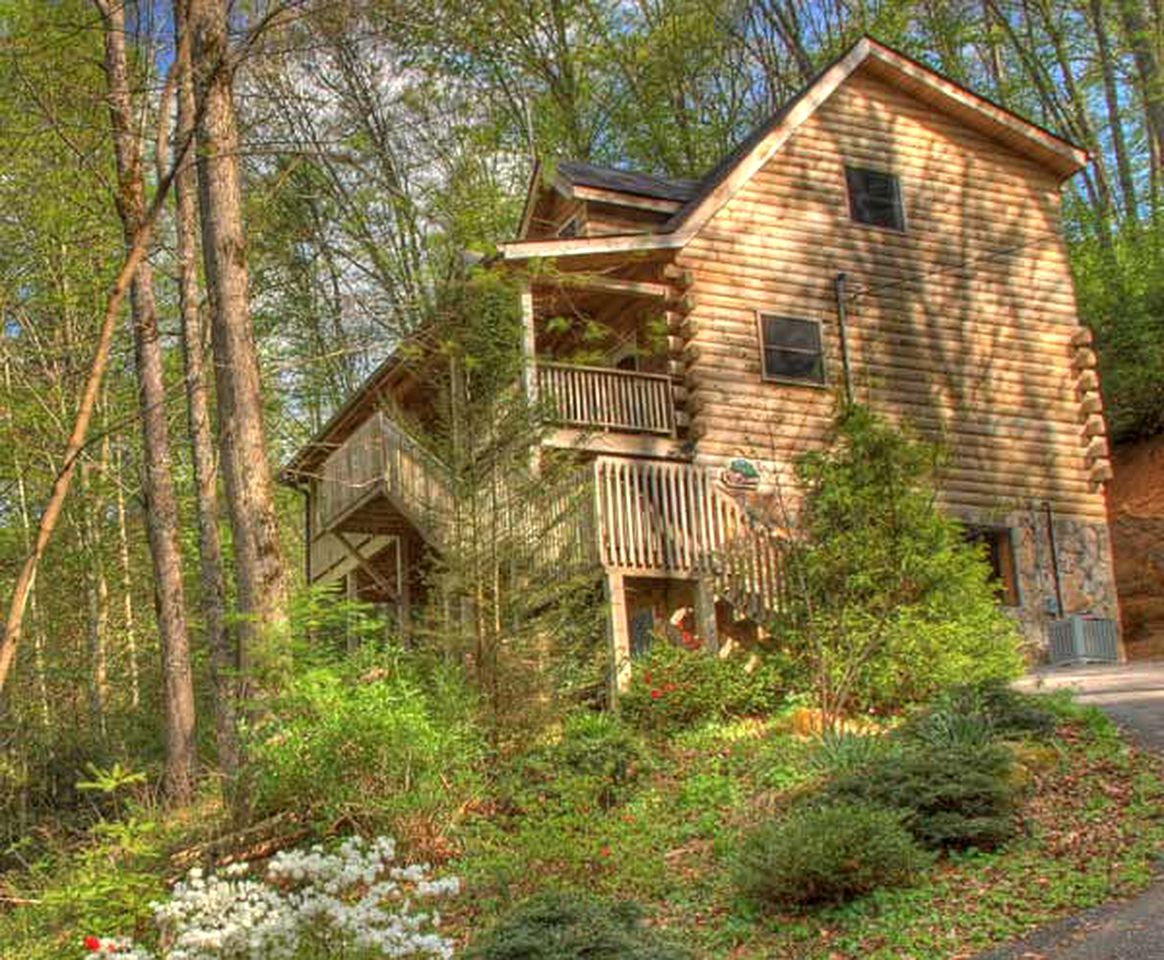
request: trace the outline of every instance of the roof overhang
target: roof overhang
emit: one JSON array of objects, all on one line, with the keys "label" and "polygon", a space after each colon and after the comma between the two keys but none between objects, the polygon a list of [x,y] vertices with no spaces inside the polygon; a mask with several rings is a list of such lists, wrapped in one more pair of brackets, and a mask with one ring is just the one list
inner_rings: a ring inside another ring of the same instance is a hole
[{"label": "roof overhang", "polygon": [[[660,230],[655,233],[587,238],[518,240],[499,246],[500,258],[505,261],[682,248],[784,145],[815,112],[856,70],[866,68],[872,75],[893,84],[1044,166],[1063,180],[1081,170],[1089,161],[1087,151],[973,92],[928,67],[866,36],[830,64],[791,102],[750,138],[735,158],[707,176],[694,197],[679,208]],[[535,167],[520,235],[524,237],[541,167]],[[582,196],[574,184],[572,196]]]}]

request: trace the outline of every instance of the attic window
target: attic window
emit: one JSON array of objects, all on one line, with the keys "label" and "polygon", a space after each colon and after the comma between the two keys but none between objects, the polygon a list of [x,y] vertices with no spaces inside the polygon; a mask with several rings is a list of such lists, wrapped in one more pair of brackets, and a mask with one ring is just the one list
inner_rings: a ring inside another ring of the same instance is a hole
[{"label": "attic window", "polygon": [[761,313],[758,317],[761,337],[763,379],[768,380],[823,385],[825,382],[821,330],[820,323],[816,321]]},{"label": "attic window", "polygon": [[849,199],[851,217],[854,222],[903,232],[905,228],[899,181],[894,174],[865,168],[845,167],[845,173]]},{"label": "attic window", "polygon": [[580,217],[576,215],[569,218],[557,231],[557,237],[564,239],[576,238],[580,233]]}]

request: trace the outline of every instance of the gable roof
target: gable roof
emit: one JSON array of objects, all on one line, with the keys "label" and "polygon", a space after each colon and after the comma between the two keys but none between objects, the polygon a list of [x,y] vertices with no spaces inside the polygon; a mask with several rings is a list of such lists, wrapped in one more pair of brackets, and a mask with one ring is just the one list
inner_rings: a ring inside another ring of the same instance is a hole
[{"label": "gable roof", "polygon": [[674,179],[620,169],[603,167],[576,161],[560,161],[556,168],[558,175],[571,184],[652,198],[681,202],[689,201],[698,191],[701,181],[686,179]]},{"label": "gable roof", "polygon": [[502,260],[681,247],[764,165],[841,85],[860,67],[900,88],[1042,164],[1064,180],[1087,164],[1088,154],[1069,141],[975,93],[913,59],[866,36],[824,67],[809,83],[698,182],[695,190],[657,233],[546,240],[519,240],[499,246]]}]

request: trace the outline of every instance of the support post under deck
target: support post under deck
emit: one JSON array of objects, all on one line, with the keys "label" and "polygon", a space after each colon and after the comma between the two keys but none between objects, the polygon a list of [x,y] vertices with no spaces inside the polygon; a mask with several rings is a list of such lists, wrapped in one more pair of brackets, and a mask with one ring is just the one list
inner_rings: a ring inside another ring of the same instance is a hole
[{"label": "support post under deck", "polygon": [[607,607],[607,624],[611,655],[611,668],[610,701],[612,705],[617,705],[618,695],[628,689],[631,678],[631,653],[629,621],[626,603],[626,595],[624,574],[609,570],[604,577],[604,589]]},{"label": "support post under deck", "polygon": [[694,582],[694,606],[697,634],[702,640],[707,651],[712,654],[719,654],[719,645],[714,586],[710,579],[700,578]]}]

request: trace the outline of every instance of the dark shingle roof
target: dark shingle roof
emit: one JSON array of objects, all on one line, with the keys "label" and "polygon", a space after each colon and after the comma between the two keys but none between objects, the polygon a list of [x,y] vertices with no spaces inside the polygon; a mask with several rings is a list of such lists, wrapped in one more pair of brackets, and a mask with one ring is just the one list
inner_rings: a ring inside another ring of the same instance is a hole
[{"label": "dark shingle roof", "polygon": [[557,172],[570,183],[677,202],[685,202],[694,196],[699,187],[699,182],[694,180],[670,179],[642,173],[603,167],[575,161],[562,161],[557,164]]}]

